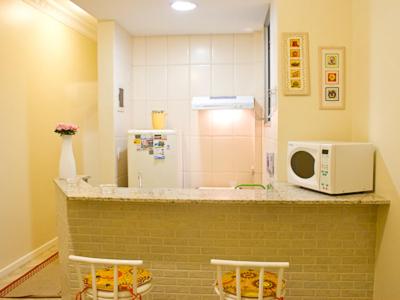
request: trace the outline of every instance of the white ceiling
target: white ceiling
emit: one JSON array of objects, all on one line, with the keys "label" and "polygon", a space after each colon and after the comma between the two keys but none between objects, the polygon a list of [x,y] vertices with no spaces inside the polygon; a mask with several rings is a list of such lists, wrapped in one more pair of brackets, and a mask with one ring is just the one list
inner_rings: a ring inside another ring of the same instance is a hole
[{"label": "white ceiling", "polygon": [[246,32],[254,30],[262,29],[268,9],[270,0],[191,0],[199,6],[194,11],[188,12],[179,12],[173,11],[170,7],[171,0],[71,0],[99,20],[115,20],[133,35],[162,35],[185,34],[231,33]]}]

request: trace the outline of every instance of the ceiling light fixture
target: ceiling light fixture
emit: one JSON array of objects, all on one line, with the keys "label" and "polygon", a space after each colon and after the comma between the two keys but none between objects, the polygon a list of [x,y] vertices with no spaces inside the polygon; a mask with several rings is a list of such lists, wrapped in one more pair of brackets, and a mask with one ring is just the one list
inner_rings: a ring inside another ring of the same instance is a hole
[{"label": "ceiling light fixture", "polygon": [[189,11],[194,10],[197,6],[195,3],[187,1],[173,1],[171,4],[171,6],[174,10],[179,11]]}]

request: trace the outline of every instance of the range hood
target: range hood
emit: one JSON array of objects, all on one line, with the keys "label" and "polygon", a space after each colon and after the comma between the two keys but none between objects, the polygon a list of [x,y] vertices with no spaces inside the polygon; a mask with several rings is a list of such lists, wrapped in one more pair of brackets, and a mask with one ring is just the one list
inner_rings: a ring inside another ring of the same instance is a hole
[{"label": "range hood", "polygon": [[203,110],[224,109],[254,109],[254,96],[226,96],[212,97],[205,96],[201,97],[192,97],[192,110]]}]

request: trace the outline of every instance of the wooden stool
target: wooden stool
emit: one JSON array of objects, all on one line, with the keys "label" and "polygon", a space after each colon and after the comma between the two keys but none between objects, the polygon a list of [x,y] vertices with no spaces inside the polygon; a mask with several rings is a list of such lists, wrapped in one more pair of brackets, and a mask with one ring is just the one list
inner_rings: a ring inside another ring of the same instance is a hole
[{"label": "wooden stool", "polygon": [[[239,261],[212,259],[210,263],[217,266],[217,280],[215,284],[215,290],[221,300],[255,300],[253,299],[263,300],[284,299],[286,283],[283,277],[284,269],[289,267],[289,262],[261,262]],[[235,267],[235,272],[222,273],[222,266],[226,266]],[[270,269],[277,269],[277,273],[263,271],[267,268]],[[241,267],[246,268],[241,271]],[[254,268],[259,270],[252,269]]]},{"label": "wooden stool", "polygon": [[[143,264],[143,260],[130,260],[108,259],[86,257],[70,255],[69,260],[76,262],[76,268],[79,279],[80,289],[76,296],[76,300],[81,299],[83,294],[94,300],[116,300],[121,299],[125,300],[140,299],[151,290],[152,286],[151,281],[151,275],[147,270],[137,267]],[[82,278],[80,264],[89,264],[91,272]],[[96,265],[106,265],[111,267],[96,269]]]}]

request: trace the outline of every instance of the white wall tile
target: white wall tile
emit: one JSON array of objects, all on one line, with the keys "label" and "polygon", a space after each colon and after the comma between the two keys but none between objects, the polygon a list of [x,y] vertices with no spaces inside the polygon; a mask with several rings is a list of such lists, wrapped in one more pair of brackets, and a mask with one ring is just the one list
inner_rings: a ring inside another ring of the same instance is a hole
[{"label": "white wall tile", "polygon": [[133,99],[141,100],[145,100],[146,98],[146,88],[147,84],[146,75],[146,67],[144,66],[134,66],[132,70],[132,89]]},{"label": "white wall tile", "polygon": [[235,171],[242,172],[251,172],[253,167],[255,168],[255,157],[254,159],[255,151],[255,139],[251,137],[234,137],[233,140],[234,147],[233,151],[235,158],[234,157],[235,165]]},{"label": "white wall tile", "polygon": [[188,178],[189,182],[190,180],[190,184],[189,186],[193,188],[202,187],[209,187],[213,186],[213,173],[211,172],[190,172]]},{"label": "white wall tile", "polygon": [[239,110],[238,116],[234,122],[233,123],[233,136],[244,136],[251,137],[255,136],[255,114],[254,110]]},{"label": "white wall tile", "polygon": [[238,119],[238,115],[241,115],[242,112],[239,110],[213,110],[209,112],[211,114],[212,118],[212,132],[213,136],[232,136],[233,134],[233,129],[234,123],[239,121]]},{"label": "white wall tile", "polygon": [[172,129],[178,130],[184,135],[188,135],[190,131],[190,103],[185,101],[175,100],[168,100],[167,111],[167,117],[166,115],[167,123],[167,128]]},{"label": "white wall tile", "polygon": [[252,175],[253,181],[253,183],[258,184],[263,184],[263,174],[260,170],[260,172],[256,172],[255,175]]},{"label": "white wall tile", "polygon": [[262,141],[261,137],[258,137],[254,139],[254,164],[255,170],[257,173],[261,173],[263,169],[262,170],[263,158],[263,148]]},{"label": "white wall tile", "polygon": [[256,60],[255,59],[254,38],[252,34],[235,34],[235,63],[252,63]]},{"label": "white wall tile", "polygon": [[168,72],[167,76],[168,80],[168,99],[184,100],[188,100],[190,98],[189,81],[189,66],[185,65],[174,65],[172,66],[168,66]]},{"label": "white wall tile", "polygon": [[211,112],[206,110],[204,111],[191,110],[190,113],[190,134],[196,136],[209,136],[213,134],[212,118],[212,114]]},{"label": "white wall tile", "polygon": [[210,65],[192,65],[190,71],[191,94],[191,96],[209,96],[211,92],[211,69]]},{"label": "white wall tile", "polygon": [[236,173],[234,172],[213,172],[212,174],[213,182],[212,186],[217,187],[235,187],[238,183],[237,179],[236,178]]},{"label": "white wall tile", "polygon": [[[237,152],[235,146],[234,141],[232,137],[213,137],[212,144],[212,162],[213,172],[235,172],[236,168],[235,166],[237,158]],[[242,153],[241,155],[246,155]]]},{"label": "white wall tile", "polygon": [[212,64],[233,64],[234,60],[234,36],[232,35],[213,35],[212,38]]},{"label": "white wall tile", "polygon": [[146,39],[143,37],[134,37],[132,40],[133,45],[132,48],[133,57],[132,60],[134,66],[142,66],[146,65]]},{"label": "white wall tile", "polygon": [[236,173],[236,181],[238,185],[241,184],[247,184],[260,183],[261,185],[261,181],[259,179],[258,173],[253,175],[251,172],[238,172],[240,173]]},{"label": "white wall tile", "polygon": [[208,137],[194,136],[187,136],[184,138],[186,146],[184,147],[188,150],[185,158],[185,170],[187,171],[189,170],[193,172],[212,172],[212,138]]},{"label": "white wall tile", "polygon": [[199,36],[191,36],[190,39],[190,60],[191,64],[209,64],[211,61],[211,37],[209,36],[203,36],[197,35]]},{"label": "white wall tile", "polygon": [[230,96],[234,94],[234,69],[233,65],[212,65],[212,73],[211,92],[212,96]]},{"label": "white wall tile", "polygon": [[234,77],[234,87],[235,93],[236,95],[240,95],[255,96],[256,84],[255,73],[255,69],[253,64],[241,64],[235,66]]},{"label": "white wall tile", "polygon": [[189,149],[189,159],[188,163],[191,171],[196,172],[211,172],[212,168],[212,138],[208,137],[196,136],[189,136],[187,139],[189,143],[186,148]]},{"label": "white wall tile", "polygon": [[133,128],[136,129],[150,129],[147,127],[147,123],[146,116],[148,119],[147,113],[146,115],[147,109],[147,103],[144,101],[134,101],[133,106],[133,111],[132,118]]},{"label": "white wall tile", "polygon": [[189,64],[190,61],[189,56],[189,37],[185,36],[169,36],[168,39],[168,48],[167,53],[168,55],[167,62],[169,65],[184,64]]},{"label": "white wall tile", "polygon": [[166,66],[148,66],[147,69],[147,82],[146,86],[147,90],[147,98],[150,100],[166,100],[167,96],[167,70]]},{"label": "white wall tile", "polygon": [[160,37],[147,37],[146,39],[147,61],[147,65],[165,65],[167,62],[167,38],[164,36]]},{"label": "white wall tile", "polygon": [[[254,57],[262,48],[255,48],[255,42],[260,43],[261,34],[235,34],[191,36],[170,36],[139,38],[133,38],[133,81],[131,85],[133,102],[131,115],[133,127],[151,128],[151,110],[165,110],[167,114],[167,127],[179,130],[185,139],[183,146],[185,164],[185,187],[234,185],[239,181],[255,180],[249,169],[249,160],[254,159],[254,153],[261,155],[259,150],[249,147],[249,143],[242,142],[236,147],[234,138],[240,137],[245,141],[260,139],[256,146],[261,144],[262,134],[262,121],[256,126],[254,111],[236,111],[225,113],[221,111],[192,111],[191,106],[191,96],[207,96],[250,95],[263,102],[263,63]],[[239,164],[235,163],[237,157],[245,157]],[[264,169],[259,166],[256,171]]]},{"label": "white wall tile", "polygon": [[166,101],[154,101],[150,100],[146,102],[147,112],[150,119],[151,119],[151,112],[154,110],[161,110],[166,111],[168,105]]}]

